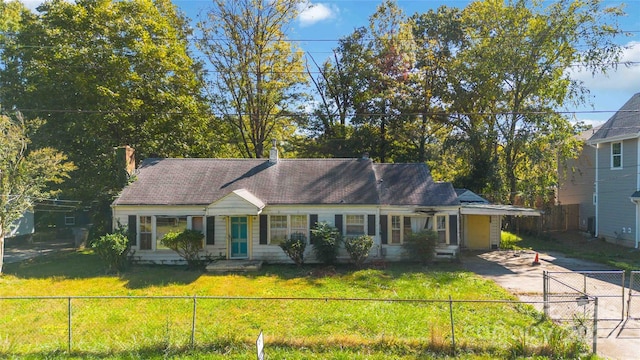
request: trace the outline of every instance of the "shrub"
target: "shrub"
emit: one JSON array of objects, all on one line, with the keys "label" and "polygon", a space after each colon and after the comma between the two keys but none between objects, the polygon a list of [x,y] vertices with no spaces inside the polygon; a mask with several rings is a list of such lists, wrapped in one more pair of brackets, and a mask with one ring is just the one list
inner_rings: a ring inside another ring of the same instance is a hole
[{"label": "shrub", "polygon": [[345,248],[348,253],[350,257],[352,262],[358,267],[360,267],[369,255],[369,251],[373,245],[373,238],[367,235],[363,235],[355,237],[344,239]]},{"label": "shrub", "polygon": [[202,249],[204,236],[200,231],[187,229],[181,232],[168,232],[161,240],[161,244],[167,247],[175,252],[187,262],[187,268],[192,269],[199,269],[205,264],[206,260],[201,259],[200,254],[200,250]]},{"label": "shrub", "polygon": [[432,261],[434,256],[436,246],[438,239],[438,234],[432,230],[426,230],[415,233],[408,234],[404,239],[403,246],[409,258],[425,264]]},{"label": "shrub", "polygon": [[317,224],[311,231],[311,238],[313,246],[313,250],[318,260],[319,261],[326,264],[334,264],[337,258],[338,248],[341,238],[341,236],[337,228],[330,226],[328,223],[322,222]]},{"label": "shrub", "polygon": [[288,257],[293,260],[296,265],[300,266],[304,264],[304,252],[306,248],[306,238],[304,234],[298,233],[293,233],[290,238],[283,242],[279,245]]},{"label": "shrub", "polygon": [[126,233],[126,227],[119,227],[115,233],[104,235],[93,241],[91,245],[95,252],[107,265],[107,272],[119,272],[124,270],[128,263],[128,255],[130,248],[129,242]]}]

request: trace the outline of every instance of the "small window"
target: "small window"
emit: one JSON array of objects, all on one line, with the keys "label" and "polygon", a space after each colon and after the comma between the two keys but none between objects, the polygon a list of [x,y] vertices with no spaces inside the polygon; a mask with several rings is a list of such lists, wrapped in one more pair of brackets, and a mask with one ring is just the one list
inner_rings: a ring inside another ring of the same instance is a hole
[{"label": "small window", "polygon": [[152,225],[151,220],[152,222],[151,216],[140,216],[140,226],[139,230],[140,236],[140,250],[152,250]]},{"label": "small window", "polygon": [[400,244],[401,242],[401,217],[399,216],[391,216],[391,243],[394,244]]},{"label": "small window", "polygon": [[66,226],[74,226],[75,224],[75,216],[65,216],[64,221]]},{"label": "small window", "polygon": [[306,240],[308,232],[307,215],[291,215],[290,218],[291,220],[290,237],[296,236]]},{"label": "small window", "polygon": [[287,236],[287,215],[271,215],[270,218],[270,244],[279,244],[285,241]]},{"label": "small window", "polygon": [[616,143],[612,143],[611,146],[611,168],[617,169],[618,168],[622,168],[622,145],[621,141]]},{"label": "small window", "polygon": [[365,234],[365,215],[346,215],[346,236],[357,236]]},{"label": "small window", "polygon": [[437,215],[436,218],[436,229],[438,233],[438,242],[442,244],[446,243],[446,223],[447,217],[443,215]]}]

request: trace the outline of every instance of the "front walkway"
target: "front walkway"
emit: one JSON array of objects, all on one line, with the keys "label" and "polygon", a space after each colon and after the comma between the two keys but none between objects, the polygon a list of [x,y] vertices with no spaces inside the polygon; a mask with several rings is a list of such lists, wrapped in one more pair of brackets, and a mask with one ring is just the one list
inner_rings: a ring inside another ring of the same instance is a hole
[{"label": "front walkway", "polygon": [[[542,301],[543,293],[543,271],[556,272],[598,270],[612,270],[612,268],[599,264],[579,259],[569,258],[559,253],[539,253],[539,265],[533,265],[536,253],[532,251],[508,251],[492,251],[480,253],[463,253],[462,261],[465,268],[495,282],[524,301]],[[597,351],[599,355],[612,359],[638,359],[638,349],[640,349],[640,321],[629,320],[625,322],[615,321],[598,321],[598,334]]]}]

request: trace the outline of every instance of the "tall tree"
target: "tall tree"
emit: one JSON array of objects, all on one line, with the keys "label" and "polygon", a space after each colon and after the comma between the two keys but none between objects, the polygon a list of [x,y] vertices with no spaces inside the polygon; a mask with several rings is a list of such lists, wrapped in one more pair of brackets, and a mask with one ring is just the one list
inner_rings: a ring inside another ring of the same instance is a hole
[{"label": "tall tree", "polygon": [[265,144],[273,138],[291,136],[295,129],[294,114],[300,105],[301,87],[306,81],[302,53],[287,37],[286,29],[297,15],[301,0],[241,0],[235,1],[213,0],[213,8],[207,13],[207,18],[198,25],[204,36],[198,47],[205,53],[213,72],[210,89],[215,108],[231,131],[229,142],[236,145],[241,156],[261,158],[265,155]]},{"label": "tall tree", "polygon": [[64,196],[89,202],[97,200],[106,214],[110,213],[108,205],[124,184],[116,181],[119,164],[115,159],[113,147],[128,144],[135,148],[138,158],[153,156],[210,156],[216,154],[217,141],[208,105],[203,96],[202,66],[191,58],[187,38],[191,33],[184,18],[168,0],[134,0],[130,1],[80,0],[75,3],[59,0],[53,0],[40,5],[38,14],[23,17],[19,30],[8,43],[2,58],[6,66],[1,73],[0,96],[7,106],[21,109],[25,115],[46,117],[47,121],[33,140],[36,147],[52,146],[65,152],[79,168],[65,184]]},{"label": "tall tree", "polygon": [[15,220],[19,219],[26,211],[33,208],[34,202],[43,198],[49,198],[52,194],[51,185],[61,183],[74,168],[73,164],[67,161],[67,157],[52,148],[29,149],[30,142],[29,138],[38,122],[27,123],[19,112],[13,117],[0,112],[0,274],[2,273],[4,254],[5,233]]},{"label": "tall tree", "polygon": [[[572,146],[568,139],[574,134],[567,118],[559,115],[556,111],[569,103],[583,101],[582,95],[586,90],[582,84],[570,78],[569,70],[572,66],[581,65],[595,72],[605,71],[620,58],[620,47],[614,43],[614,36],[620,34],[615,18],[621,14],[620,8],[604,8],[601,1],[559,0],[546,7],[536,1],[522,0],[506,1],[490,0],[471,3],[462,13],[469,45],[458,53],[459,63],[457,74],[464,75],[456,83],[463,84],[465,93],[482,94],[482,98],[475,100],[480,106],[467,113],[480,116],[477,127],[491,139],[497,139],[500,174],[504,179],[503,200],[513,203],[522,192],[544,194],[554,182],[542,181],[522,181],[526,178],[546,175],[533,171],[539,165],[531,163],[533,158],[548,162],[548,157],[537,155],[542,151],[552,151],[547,145]],[[469,127],[468,136],[474,136],[476,127]],[[474,124],[470,116],[467,125]],[[532,189],[531,184],[540,184]]]}]

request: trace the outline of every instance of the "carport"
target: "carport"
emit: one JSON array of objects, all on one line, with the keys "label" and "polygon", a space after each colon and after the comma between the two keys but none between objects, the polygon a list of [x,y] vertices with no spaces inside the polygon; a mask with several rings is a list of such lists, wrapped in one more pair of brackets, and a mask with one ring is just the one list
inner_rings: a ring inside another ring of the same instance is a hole
[{"label": "carport", "polygon": [[475,250],[498,249],[500,244],[502,221],[503,216],[541,216],[541,211],[534,209],[509,205],[498,205],[479,203],[474,203],[470,204],[463,204],[460,209],[461,229],[461,235],[460,244],[463,248]]}]

